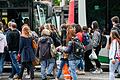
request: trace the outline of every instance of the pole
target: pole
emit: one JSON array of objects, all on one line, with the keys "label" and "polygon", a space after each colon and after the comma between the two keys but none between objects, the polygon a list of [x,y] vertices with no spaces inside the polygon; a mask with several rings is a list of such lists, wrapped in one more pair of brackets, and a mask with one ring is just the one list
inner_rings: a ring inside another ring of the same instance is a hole
[{"label": "pole", "polygon": [[86,0],[78,0],[78,20],[79,26],[80,24],[83,28],[83,26],[87,26],[86,19]]}]

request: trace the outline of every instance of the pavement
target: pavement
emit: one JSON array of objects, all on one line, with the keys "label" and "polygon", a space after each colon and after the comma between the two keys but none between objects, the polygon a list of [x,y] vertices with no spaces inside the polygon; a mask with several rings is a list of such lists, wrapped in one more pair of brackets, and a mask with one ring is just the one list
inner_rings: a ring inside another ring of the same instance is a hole
[{"label": "pavement", "polygon": [[[85,75],[78,75],[78,80],[108,80],[108,77],[109,73],[108,72],[104,72],[101,74],[93,74],[89,72],[86,72]],[[35,73],[35,79],[33,80],[42,80],[41,77],[40,72],[39,71],[35,71],[34,75]],[[0,80],[9,80],[8,77],[10,74],[11,73],[3,73],[1,77],[2,77]],[[23,77],[23,80],[31,80],[26,78],[25,77],[26,73],[27,74],[25,70]],[[62,76],[60,80],[64,80],[64,78]],[[114,80],[120,80],[120,78],[116,79]],[[52,80],[56,80],[54,79],[49,79]]]}]

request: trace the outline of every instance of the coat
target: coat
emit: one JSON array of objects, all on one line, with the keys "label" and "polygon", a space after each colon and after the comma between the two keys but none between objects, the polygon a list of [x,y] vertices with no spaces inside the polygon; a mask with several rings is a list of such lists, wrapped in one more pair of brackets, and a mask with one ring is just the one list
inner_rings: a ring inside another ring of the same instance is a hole
[{"label": "coat", "polygon": [[31,62],[34,58],[35,60],[35,56],[34,49],[32,47],[32,38],[30,37],[26,38],[22,36],[20,38],[20,46],[18,47],[20,47],[19,51],[20,49],[21,58],[21,62]]}]

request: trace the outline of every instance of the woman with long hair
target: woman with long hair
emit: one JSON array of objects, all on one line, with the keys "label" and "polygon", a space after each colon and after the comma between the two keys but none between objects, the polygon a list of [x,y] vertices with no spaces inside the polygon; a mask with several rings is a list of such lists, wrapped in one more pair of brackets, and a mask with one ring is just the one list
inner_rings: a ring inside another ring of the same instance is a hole
[{"label": "woman with long hair", "polygon": [[21,70],[18,76],[19,79],[22,79],[23,73],[25,68],[29,69],[30,71],[30,76],[31,80],[35,79],[34,78],[34,69],[33,71],[34,68],[32,64],[32,60],[36,58],[35,57],[34,51],[32,45],[32,39],[30,35],[30,29],[28,25],[23,25],[22,28],[22,33],[20,39],[20,45],[19,49],[21,56]]},{"label": "woman with long hair", "polygon": [[112,30],[110,34],[111,40],[109,54],[109,60],[110,58],[109,67],[109,80],[115,80],[114,74],[116,69],[118,68],[120,71],[120,53],[119,48],[120,50],[120,44],[119,46],[120,42],[120,38],[119,34],[116,30]]}]

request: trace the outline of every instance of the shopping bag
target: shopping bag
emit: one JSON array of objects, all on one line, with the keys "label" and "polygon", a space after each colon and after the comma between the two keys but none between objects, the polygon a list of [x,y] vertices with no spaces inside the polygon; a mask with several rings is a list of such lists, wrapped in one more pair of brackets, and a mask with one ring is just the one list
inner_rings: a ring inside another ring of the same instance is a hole
[{"label": "shopping bag", "polygon": [[94,50],[92,50],[92,52],[89,56],[89,57],[91,60],[96,59],[97,59],[97,56]]}]

